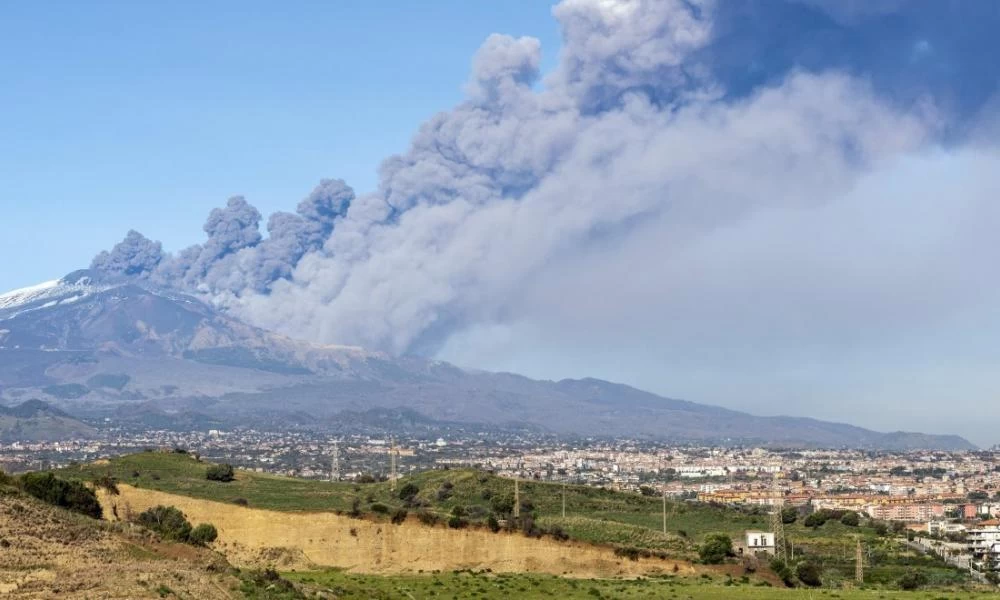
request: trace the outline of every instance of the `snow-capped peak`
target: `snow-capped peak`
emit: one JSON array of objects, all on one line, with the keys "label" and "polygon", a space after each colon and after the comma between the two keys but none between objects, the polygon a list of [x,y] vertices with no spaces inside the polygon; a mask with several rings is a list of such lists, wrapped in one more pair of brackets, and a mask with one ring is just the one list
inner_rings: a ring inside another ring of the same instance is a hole
[{"label": "snow-capped peak", "polygon": [[87,271],[77,271],[61,279],[49,281],[32,286],[5,293],[0,296],[0,321],[10,319],[26,312],[74,303],[94,294],[113,287],[114,283],[96,283]]},{"label": "snow-capped peak", "polygon": [[0,295],[0,309],[11,308],[17,306],[26,304],[50,295],[54,288],[58,287],[61,280],[51,280],[36,285],[14,290]]}]

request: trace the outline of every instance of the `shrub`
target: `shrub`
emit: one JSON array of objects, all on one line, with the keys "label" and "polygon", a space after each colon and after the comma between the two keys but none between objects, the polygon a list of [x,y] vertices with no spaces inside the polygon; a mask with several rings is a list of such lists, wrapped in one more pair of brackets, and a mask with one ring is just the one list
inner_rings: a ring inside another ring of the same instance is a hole
[{"label": "shrub", "polygon": [[74,481],[67,481],[56,477],[51,473],[28,473],[22,476],[20,480],[21,487],[26,493],[47,503],[74,511],[99,520],[102,514],[101,506],[94,492],[80,482]]},{"label": "shrub", "polygon": [[804,526],[816,529],[825,524],[828,519],[828,514],[823,511],[817,511],[807,516],[803,522]]},{"label": "shrub", "polygon": [[798,515],[798,510],[794,507],[787,507],[782,510],[781,515],[783,524],[790,524],[794,523],[797,519]]},{"label": "shrub", "polygon": [[247,507],[249,506],[249,501],[245,498],[239,497],[232,499],[232,503],[236,504],[240,506]]},{"label": "shrub", "polygon": [[644,486],[640,486],[639,490],[642,496],[649,497],[657,496],[658,494],[654,488],[650,486],[642,485]]},{"label": "shrub", "polygon": [[391,522],[396,525],[403,523],[407,519],[408,513],[406,509],[401,508],[396,510],[393,514],[391,518]]},{"label": "shrub", "polygon": [[927,575],[920,571],[913,570],[905,573],[899,580],[899,585],[901,589],[909,591],[915,590],[927,584],[928,580]]},{"label": "shrub", "polygon": [[438,501],[443,502],[451,498],[453,494],[452,490],[453,486],[450,482],[445,482],[438,490],[436,496]]},{"label": "shrub", "polygon": [[857,527],[860,523],[859,515],[855,512],[847,512],[842,516],[840,520],[842,524],[853,527]]},{"label": "shrub", "polygon": [[794,587],[794,579],[792,571],[786,563],[779,558],[775,558],[770,562],[770,567],[780,579],[784,582],[787,587]]},{"label": "shrub", "polygon": [[376,513],[381,514],[388,514],[389,510],[389,507],[383,504],[379,503],[373,503],[371,506],[371,510]]},{"label": "shrub", "polygon": [[614,554],[619,557],[627,558],[633,561],[638,561],[641,553],[639,549],[634,547],[618,547],[614,549]]},{"label": "shrub", "polygon": [[497,533],[500,529],[500,525],[498,520],[495,516],[491,514],[487,520],[487,524],[489,528],[493,533]]},{"label": "shrub", "polygon": [[217,465],[211,465],[206,472],[206,479],[213,481],[226,482],[230,482],[234,480],[234,470],[232,466],[228,464],[219,464]]},{"label": "shrub", "polygon": [[822,585],[821,574],[821,568],[814,562],[807,561],[801,563],[797,566],[796,573],[800,581],[806,585],[812,587],[817,587]]},{"label": "shrub", "polygon": [[105,474],[94,479],[93,482],[94,487],[104,489],[111,495],[119,495],[120,492],[117,486],[117,480],[109,474]]},{"label": "shrub", "polygon": [[418,520],[425,525],[435,525],[439,520],[438,516],[428,511],[422,510],[417,512]]},{"label": "shrub", "polygon": [[192,530],[189,536],[189,540],[191,544],[202,546],[209,544],[217,539],[218,534],[216,528],[210,524],[200,524]]},{"label": "shrub", "polygon": [[192,527],[182,512],[175,507],[159,505],[142,512],[137,519],[138,523],[159,534],[165,539],[183,542],[188,542],[192,532]]},{"label": "shrub", "polygon": [[702,561],[707,564],[717,564],[721,563],[729,556],[733,555],[732,541],[730,537],[724,534],[711,534],[706,537],[704,542],[699,548],[699,556]]},{"label": "shrub", "polygon": [[467,521],[458,516],[453,515],[449,518],[448,523],[448,527],[455,529],[459,529],[463,528],[467,526]]},{"label": "shrub", "polygon": [[417,486],[410,482],[402,486],[399,492],[398,497],[403,501],[408,503],[412,501],[414,497],[418,494],[419,490]]}]

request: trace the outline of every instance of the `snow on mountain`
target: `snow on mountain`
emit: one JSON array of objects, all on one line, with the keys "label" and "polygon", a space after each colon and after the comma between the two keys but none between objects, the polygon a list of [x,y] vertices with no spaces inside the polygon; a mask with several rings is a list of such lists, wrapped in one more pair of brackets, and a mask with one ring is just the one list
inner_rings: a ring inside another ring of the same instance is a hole
[{"label": "snow on mountain", "polygon": [[43,283],[11,291],[0,295],[0,309],[26,304],[46,295],[59,285],[60,280],[52,280]]},{"label": "snow on mountain", "polygon": [[109,289],[110,285],[96,283],[91,276],[84,271],[79,271],[57,280],[48,281],[35,285],[11,291],[0,295],[0,321],[7,320],[30,311],[44,309],[73,303],[99,292]]}]

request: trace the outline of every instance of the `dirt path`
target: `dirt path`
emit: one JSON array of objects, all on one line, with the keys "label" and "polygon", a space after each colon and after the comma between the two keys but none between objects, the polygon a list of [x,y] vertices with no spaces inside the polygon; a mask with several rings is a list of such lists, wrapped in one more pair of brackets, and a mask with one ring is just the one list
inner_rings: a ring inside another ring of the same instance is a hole
[{"label": "dirt path", "polygon": [[245,566],[273,565],[285,569],[303,569],[325,566],[339,567],[365,573],[396,573],[464,569],[490,569],[494,572],[536,572],[584,577],[635,576],[673,571],[675,564],[682,575],[697,572],[691,564],[679,561],[654,559],[629,560],[616,557],[610,549],[573,542],[558,542],[549,538],[531,539],[520,534],[494,533],[479,529],[454,530],[443,527],[427,527],[412,519],[400,525],[351,518],[330,513],[283,512],[261,510],[120,485],[120,496],[101,496],[106,518],[114,519],[110,506],[117,504],[119,514],[136,513],[159,504],[176,506],[184,512],[192,524],[211,523],[218,529],[219,537],[215,545],[234,564]]}]

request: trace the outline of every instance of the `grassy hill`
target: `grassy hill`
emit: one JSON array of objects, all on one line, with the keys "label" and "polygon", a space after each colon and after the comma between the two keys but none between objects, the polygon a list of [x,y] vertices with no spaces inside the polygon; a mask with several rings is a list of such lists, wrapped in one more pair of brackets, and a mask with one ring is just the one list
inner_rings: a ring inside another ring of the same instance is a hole
[{"label": "grassy hill", "polygon": [[[464,469],[427,471],[400,479],[393,492],[389,483],[322,482],[237,470],[235,480],[226,484],[205,479],[209,465],[182,453],[144,452],[65,470],[65,476],[87,480],[109,475],[128,485],[222,502],[245,501],[250,507],[282,511],[304,511],[359,512],[375,518],[387,518],[400,508],[429,520],[447,521],[458,506],[469,524],[486,526],[489,516],[507,517],[514,503],[514,481],[483,472]],[[569,486],[533,481],[519,482],[522,515],[533,514],[538,527],[546,531],[559,527],[572,538],[593,543],[622,545],[667,552],[675,556],[692,557],[697,544],[707,533],[724,532],[738,537],[746,529],[766,527],[767,515],[750,515],[719,507],[672,501],[667,502],[667,535],[662,534],[662,499],[583,486]],[[409,484],[418,490],[409,502],[400,498],[400,492]],[[561,517],[565,493],[566,518]]]},{"label": "grassy hill", "polygon": [[239,598],[302,598],[295,590],[283,595],[269,594],[267,587],[275,583],[260,573],[242,573],[231,567],[221,555],[206,548],[167,541],[145,529],[121,523],[108,523],[50,505],[19,491],[17,481],[0,474],[0,596],[7,598],[59,598],[82,599],[107,598],[135,599],[142,598],[199,598],[207,600]]},{"label": "grassy hill", "polygon": [[[446,522],[461,527],[488,527],[492,519],[509,517],[514,501],[514,481],[483,472],[464,469],[426,471],[400,479],[393,490],[389,483],[320,482],[237,470],[233,482],[210,481],[205,477],[210,465],[189,455],[177,453],[145,452],[63,470],[62,476],[88,481],[108,475],[135,487],[213,501],[244,504],[252,508],[292,512],[335,512],[377,521],[388,521],[404,509],[411,520],[417,515],[423,523],[444,527]],[[738,540],[747,529],[769,529],[769,516],[758,510],[745,511],[690,502],[667,501],[667,534],[662,533],[663,505],[661,498],[581,486],[567,486],[535,481],[519,482],[522,517],[530,515],[534,524],[527,533],[535,535],[567,536],[574,540],[615,547],[624,557],[635,550],[648,555],[690,560],[696,560],[698,547],[708,534],[722,532]],[[866,553],[866,584],[891,591],[906,572],[917,569],[927,576],[928,584],[940,590],[955,589],[965,585],[965,575],[933,558],[910,551],[900,539],[882,531],[866,520],[854,527],[832,520],[817,528],[806,528],[800,519],[785,528],[796,557],[819,565],[824,585],[838,587],[853,581],[855,545],[860,538]],[[351,583],[333,571],[315,577],[329,579],[333,587]],[[537,585],[553,589],[564,584],[540,581]],[[742,575],[741,566],[733,565],[733,576]]]}]

